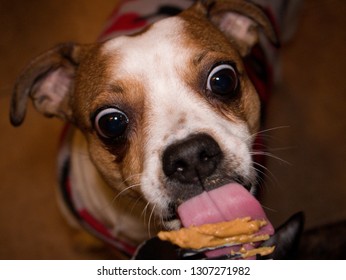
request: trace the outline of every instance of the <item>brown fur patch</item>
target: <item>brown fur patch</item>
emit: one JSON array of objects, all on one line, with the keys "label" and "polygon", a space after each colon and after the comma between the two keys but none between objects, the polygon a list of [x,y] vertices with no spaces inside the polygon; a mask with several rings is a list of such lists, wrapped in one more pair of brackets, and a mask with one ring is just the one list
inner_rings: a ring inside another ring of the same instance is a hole
[{"label": "brown fur patch", "polygon": [[[206,18],[202,12],[196,12],[196,8],[187,10],[179,16],[186,22],[184,26],[186,34],[184,37],[184,44],[188,48],[196,53],[191,59],[189,64],[182,73],[182,79],[190,88],[202,98],[207,100],[221,115],[229,120],[236,122],[243,121],[247,123],[251,132],[256,131],[258,127],[259,113],[259,99],[257,93],[247,75],[240,54],[237,50],[236,45],[231,41]],[[210,71],[215,64],[221,62],[231,62],[236,67],[240,84],[240,91],[238,97],[227,102],[221,101],[212,95],[208,95],[206,89],[206,82]],[[183,77],[189,77],[192,79],[187,79]]]},{"label": "brown fur patch", "polygon": [[[102,51],[102,45],[97,44],[92,46],[88,46],[88,50],[81,61],[76,78],[75,89],[75,93],[71,103],[74,113],[75,122],[85,135],[89,144],[89,150],[94,162],[109,184],[118,189],[119,178],[124,182],[123,186],[130,185],[139,184],[140,174],[143,169],[143,127],[139,122],[143,121],[144,99],[144,86],[134,79],[118,80],[112,71],[120,61],[120,57],[116,53],[106,54]],[[93,117],[97,110],[106,107],[114,107],[124,112],[129,117],[129,124],[123,141],[104,141],[97,133],[94,128]]]}]

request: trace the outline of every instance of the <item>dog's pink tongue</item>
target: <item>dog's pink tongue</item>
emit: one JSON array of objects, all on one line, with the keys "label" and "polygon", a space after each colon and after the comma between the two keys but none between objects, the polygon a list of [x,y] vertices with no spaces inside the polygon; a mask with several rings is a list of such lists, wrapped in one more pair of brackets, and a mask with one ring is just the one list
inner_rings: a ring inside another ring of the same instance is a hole
[{"label": "dog's pink tongue", "polygon": [[[267,225],[262,228],[259,233],[272,235],[274,233],[274,229],[272,225],[268,220],[259,202],[242,186],[236,183],[231,183],[208,192],[204,192],[200,195],[196,196],[181,204],[178,208],[178,214],[184,227],[195,226],[232,220],[237,218],[250,217],[253,219],[264,219],[268,222]],[[218,256],[219,255],[229,253],[229,249],[221,249],[214,251],[208,252],[208,257]],[[248,245],[248,249],[251,249],[252,245]]]}]

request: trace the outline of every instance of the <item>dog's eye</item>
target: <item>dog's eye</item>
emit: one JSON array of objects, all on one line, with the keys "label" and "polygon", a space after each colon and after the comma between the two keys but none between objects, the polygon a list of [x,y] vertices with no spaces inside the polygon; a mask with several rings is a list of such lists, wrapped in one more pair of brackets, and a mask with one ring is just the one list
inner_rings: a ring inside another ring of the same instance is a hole
[{"label": "dog's eye", "polygon": [[228,64],[222,64],[213,68],[208,77],[207,84],[207,89],[213,93],[217,95],[226,97],[227,96],[231,96],[237,92],[238,86],[238,78],[235,68]]},{"label": "dog's eye", "polygon": [[129,120],[125,113],[115,108],[108,108],[103,110],[98,113],[95,119],[95,127],[97,131],[102,137],[107,138],[117,138],[123,135],[125,132],[129,122]]}]

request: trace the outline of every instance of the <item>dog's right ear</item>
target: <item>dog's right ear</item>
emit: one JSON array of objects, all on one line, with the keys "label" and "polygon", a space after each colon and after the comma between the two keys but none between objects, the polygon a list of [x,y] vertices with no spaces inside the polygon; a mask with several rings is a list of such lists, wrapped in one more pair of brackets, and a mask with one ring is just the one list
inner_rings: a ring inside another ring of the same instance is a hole
[{"label": "dog's right ear", "polygon": [[70,120],[72,116],[69,104],[71,93],[73,89],[75,73],[78,67],[82,47],[72,43],[65,43],[58,46],[37,57],[27,66],[17,80],[15,86],[11,102],[10,117],[11,123],[15,126],[19,126],[24,120],[29,97],[31,98],[36,109],[47,117],[55,116],[64,120]]},{"label": "dog's right ear", "polygon": [[258,42],[259,39],[260,29],[273,45],[278,46],[280,45],[279,38],[275,28],[271,21],[262,8],[251,1],[239,0],[199,0],[192,8],[205,16],[229,39],[235,43],[241,55],[246,56],[250,52],[252,47]]}]

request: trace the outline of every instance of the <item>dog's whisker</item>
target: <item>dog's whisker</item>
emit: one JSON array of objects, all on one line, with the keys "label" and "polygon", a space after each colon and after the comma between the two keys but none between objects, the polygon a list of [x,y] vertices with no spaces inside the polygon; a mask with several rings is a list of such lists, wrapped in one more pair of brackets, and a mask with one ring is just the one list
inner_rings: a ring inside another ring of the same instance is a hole
[{"label": "dog's whisker", "polygon": [[[258,173],[263,175],[263,178],[259,178],[262,176],[258,176],[257,180],[262,180],[262,183],[264,183],[266,178],[268,180],[274,185],[278,185],[278,183],[275,176],[274,175],[270,170],[261,164],[254,162],[252,168]],[[254,167],[256,166],[260,167],[258,168]]]},{"label": "dog's whisker", "polygon": [[141,199],[143,199],[144,195],[140,195],[142,196],[139,196],[133,204],[131,208],[130,213],[132,214],[135,208]]},{"label": "dog's whisker", "polygon": [[136,173],[138,174],[133,174],[129,176],[120,183],[123,184],[124,184],[128,181],[132,179],[137,176],[140,178],[141,175],[142,177],[142,173]]},{"label": "dog's whisker", "polygon": [[256,132],[256,133],[251,134],[247,139],[244,140],[247,141],[251,139],[253,139],[260,135],[262,136],[266,136],[265,133],[281,129],[286,129],[291,127],[289,126],[279,126],[271,128],[261,130]]},{"label": "dog's whisker", "polygon": [[261,134],[266,132],[282,129],[286,129],[291,127],[288,125],[281,125],[283,126],[279,126],[266,129],[261,130],[257,132],[257,134]]},{"label": "dog's whisker", "polygon": [[256,151],[256,150],[249,153],[252,155],[261,155],[269,157],[280,161],[288,165],[289,165],[291,164],[287,161],[286,161],[279,157],[274,155],[274,154],[268,152],[262,151]]},{"label": "dog's whisker", "polygon": [[294,149],[296,147],[290,146],[292,147],[284,147],[272,148],[268,148],[267,146],[266,151],[271,152],[282,151],[286,151]]},{"label": "dog's whisker", "polygon": [[141,218],[142,216],[145,222],[146,219],[146,215],[148,208],[150,204],[150,202],[147,202],[144,208],[143,209],[142,213],[141,214]]},{"label": "dog's whisker", "polygon": [[[116,200],[119,199],[120,195],[124,192],[129,188],[134,187],[137,187],[135,186],[132,186],[128,187],[128,188],[123,190],[119,193],[111,200],[107,203],[108,204],[103,206],[104,210],[111,208],[116,204]],[[132,199],[130,199],[128,202],[128,204],[129,206],[132,201]],[[128,198],[132,198],[134,198],[129,196]],[[138,199],[137,197],[136,202]]]},{"label": "dog's whisker", "polygon": [[[123,189],[112,199],[112,203],[113,203],[122,195],[126,192],[133,189],[137,187],[140,187],[141,184],[139,183],[135,184],[133,184],[129,186],[128,186]],[[137,173],[139,174],[134,174],[130,176],[121,182],[120,181],[119,186],[126,186],[125,182],[131,179],[136,176],[141,176],[141,173]]]},{"label": "dog's whisker", "polygon": [[[133,174],[128,177],[118,184],[121,186],[125,186],[127,185],[126,182],[130,180],[136,176],[141,176],[142,174],[143,173],[139,173],[137,174]],[[137,184],[131,184],[134,185],[140,185],[139,183]]]},{"label": "dog's whisker", "polygon": [[296,148],[294,146],[278,147],[268,147],[268,145],[264,143],[256,143],[255,148],[252,150],[257,151],[266,151],[270,152],[279,151],[286,151],[291,150]]},{"label": "dog's whisker", "polygon": [[262,208],[267,210],[268,211],[275,213],[279,212],[278,211],[278,210],[271,208],[262,204],[261,203]]},{"label": "dog's whisker", "polygon": [[148,225],[148,235],[150,239],[151,237],[151,220],[155,210],[156,206],[156,204],[154,205],[153,206],[151,210],[151,212],[149,216]]},{"label": "dog's whisker", "polygon": [[258,173],[262,174],[264,176],[256,176],[255,183],[255,185],[262,189],[263,186],[265,182],[265,179],[262,177],[265,177],[269,175],[265,174],[266,173],[262,171],[253,167],[253,171],[254,170]]},{"label": "dog's whisker", "polygon": [[128,200],[127,204],[124,209],[125,209],[125,211],[132,214],[136,216],[138,215],[138,211],[140,211],[141,204],[143,205],[145,201],[144,197],[143,195],[139,195],[136,200],[134,198],[129,200]]},{"label": "dog's whisker", "polygon": [[[260,173],[266,177],[269,178],[270,176],[274,178],[275,178],[274,174],[266,167],[263,165],[257,162],[255,162],[254,161],[253,166],[254,164],[253,169],[256,171]],[[254,167],[256,166],[260,167],[258,168]],[[260,168],[262,169],[259,169]]]},{"label": "dog's whisker", "polygon": [[140,186],[140,184],[136,184],[129,186],[124,189],[121,191],[113,198],[112,203],[115,203],[116,200],[127,191],[129,190]]},{"label": "dog's whisker", "polygon": [[[133,174],[128,177],[122,181],[120,183],[119,181],[119,186],[124,186],[128,185],[125,183],[130,180],[134,177],[136,176],[140,176],[143,174],[141,173],[136,173],[138,174]],[[138,186],[141,184],[139,183],[135,184],[132,184],[132,186],[134,185]]]}]

